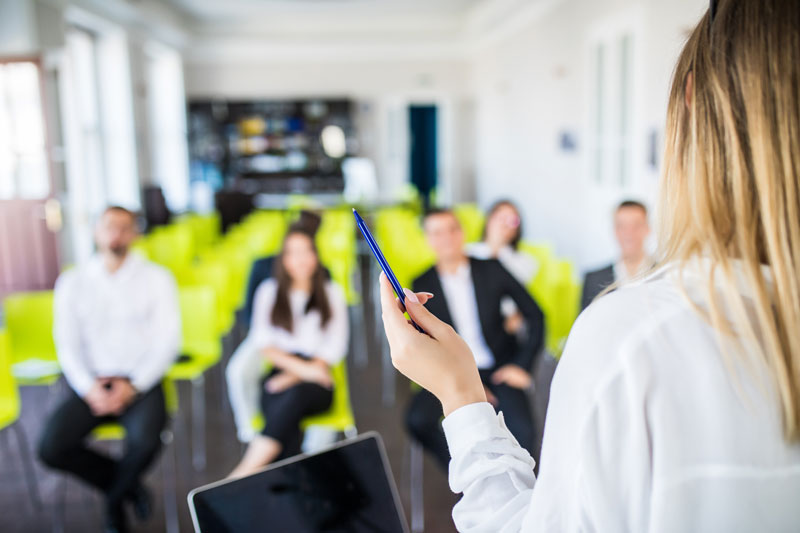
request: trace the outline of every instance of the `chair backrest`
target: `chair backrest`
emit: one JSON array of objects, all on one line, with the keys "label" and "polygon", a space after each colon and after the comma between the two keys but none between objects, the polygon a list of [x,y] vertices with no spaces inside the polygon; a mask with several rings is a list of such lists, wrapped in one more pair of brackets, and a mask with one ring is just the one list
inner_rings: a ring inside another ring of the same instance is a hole
[{"label": "chair backrest", "polygon": [[217,322],[216,333],[226,333],[233,324],[235,303],[234,296],[231,291],[233,284],[230,267],[222,262],[209,256],[207,259],[192,267],[186,288],[199,285],[211,287],[215,295],[214,310]]},{"label": "chair backrest", "polygon": [[206,285],[184,286],[179,289],[179,299],[182,329],[182,352],[197,358],[208,360],[215,360],[221,356],[221,339],[218,327],[217,298],[214,288]]},{"label": "chair backrest", "polygon": [[11,353],[9,345],[9,336],[5,330],[0,330],[0,429],[14,422],[18,418],[20,410],[20,401],[17,386],[11,371]]},{"label": "chair backrest", "polygon": [[12,355],[13,362],[19,362],[31,359],[58,361],[53,336],[53,291],[36,291],[32,292],[17,293],[10,295],[4,300],[4,314]]},{"label": "chair backrest", "polygon": [[453,211],[460,223],[464,232],[465,242],[469,243],[481,241],[485,222],[485,215],[481,209],[475,204],[460,204],[453,207]]}]

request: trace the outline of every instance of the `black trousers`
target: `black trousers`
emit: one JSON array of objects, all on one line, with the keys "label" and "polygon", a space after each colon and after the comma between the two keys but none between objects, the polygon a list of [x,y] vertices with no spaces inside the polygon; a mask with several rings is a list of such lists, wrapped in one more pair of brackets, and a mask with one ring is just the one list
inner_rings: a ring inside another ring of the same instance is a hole
[{"label": "black trousers", "polygon": [[[406,426],[411,437],[420,443],[437,461],[446,472],[451,458],[441,425],[442,415],[442,405],[432,393],[422,389],[411,398],[406,413]],[[494,394],[498,402],[497,411],[502,411],[507,427],[517,440],[529,453],[533,453],[534,425],[529,399],[525,391],[505,385],[495,385],[490,382],[491,370],[481,370],[480,375],[485,386]]]},{"label": "black trousers", "polygon": [[[261,406],[265,421],[265,425],[261,434],[281,442],[282,450],[278,460],[300,454],[303,434],[300,425],[303,418],[326,411],[331,408],[333,397],[333,391],[314,383],[302,382],[276,394],[267,392],[262,383]],[[279,369],[275,369],[264,379],[264,383],[271,377],[280,373]]]},{"label": "black trousers", "polygon": [[[135,487],[144,472],[156,457],[161,445],[160,435],[167,422],[163,391],[160,384],[135,400],[121,416],[95,416],[83,399],[70,389],[68,397],[49,418],[39,443],[38,454],[41,460],[50,467],[71,473],[105,493],[109,510],[114,511],[120,508],[128,492]],[[85,442],[87,436],[98,426],[109,422],[118,422],[125,427],[124,455],[119,459],[114,459],[89,448]]]}]

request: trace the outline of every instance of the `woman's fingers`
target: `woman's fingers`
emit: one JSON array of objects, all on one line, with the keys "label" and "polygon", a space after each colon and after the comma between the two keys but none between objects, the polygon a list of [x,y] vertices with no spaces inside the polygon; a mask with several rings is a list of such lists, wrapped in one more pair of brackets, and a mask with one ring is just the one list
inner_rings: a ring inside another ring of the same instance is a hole
[{"label": "woman's fingers", "polygon": [[439,319],[424,307],[417,295],[408,289],[404,289],[406,299],[405,301],[406,309],[411,319],[430,335],[435,338],[439,338],[444,335],[449,331],[450,327]]},{"label": "woman's fingers", "polygon": [[[416,294],[421,304],[425,305],[432,297],[433,299],[433,294],[425,292],[416,293]],[[399,298],[395,298],[396,304],[398,308],[401,312],[405,313],[406,311],[405,307]]]},{"label": "woman's fingers", "polygon": [[381,303],[384,326],[388,337],[391,343],[403,329],[408,327],[402,310],[396,304],[395,296],[392,287],[385,274],[381,273],[380,278],[380,285]]}]

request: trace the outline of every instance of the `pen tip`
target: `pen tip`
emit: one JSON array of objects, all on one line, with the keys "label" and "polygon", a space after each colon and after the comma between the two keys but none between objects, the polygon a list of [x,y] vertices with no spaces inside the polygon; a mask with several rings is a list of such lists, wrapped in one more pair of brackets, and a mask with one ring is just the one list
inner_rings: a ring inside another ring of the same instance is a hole
[{"label": "pen tip", "polygon": [[352,211],[354,213],[356,213],[356,210],[353,206]]}]

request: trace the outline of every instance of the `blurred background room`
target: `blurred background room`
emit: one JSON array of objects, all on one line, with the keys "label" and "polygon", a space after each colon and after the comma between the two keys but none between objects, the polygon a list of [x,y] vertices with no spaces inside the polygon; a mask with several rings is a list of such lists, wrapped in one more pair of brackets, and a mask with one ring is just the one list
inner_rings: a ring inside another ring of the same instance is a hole
[{"label": "blurred background room", "polygon": [[[0,532],[101,531],[107,524],[101,494],[75,478],[43,464],[38,442],[49,418],[71,386],[62,376],[61,339],[54,339],[54,286],[60,273],[79,272],[103,251],[97,230],[113,205],[136,215],[130,252],[174,278],[181,324],[180,345],[162,382],[169,421],[160,434],[161,450],[142,480],[151,495],[149,519],[130,523],[131,531],[191,531],[186,495],[193,488],[227,476],[245,450],[232,410],[227,362],[248,336],[255,289],[272,271],[258,275],[254,263],[280,254],[288,228],[312,216],[318,261],[346,301],[349,332],[346,357],[330,366],[335,389],[330,409],[303,420],[306,452],[369,429],[383,435],[400,496],[413,531],[454,532],[450,513],[455,502],[444,473],[406,432],[403,414],[415,387],[392,368],[377,306],[377,265],[354,223],[352,206],[365,217],[401,283],[407,287],[436,261],[420,217],[432,207],[452,208],[468,246],[491,238],[486,213],[499,199],[512,201],[511,227],[522,229],[513,250],[534,265],[521,282],[544,314],[543,346],[529,372],[534,383],[526,388],[535,430],[532,455],[538,454],[551,378],[571,326],[580,311],[584,274],[610,264],[644,265],[654,247],[644,207],[654,205],[661,163],[667,91],[675,60],[689,30],[709,4],[695,0],[0,0],[0,329]],[[114,456],[125,449],[125,428],[108,422],[88,434],[90,445]],[[630,207],[646,217],[630,222],[622,215]]]}]

